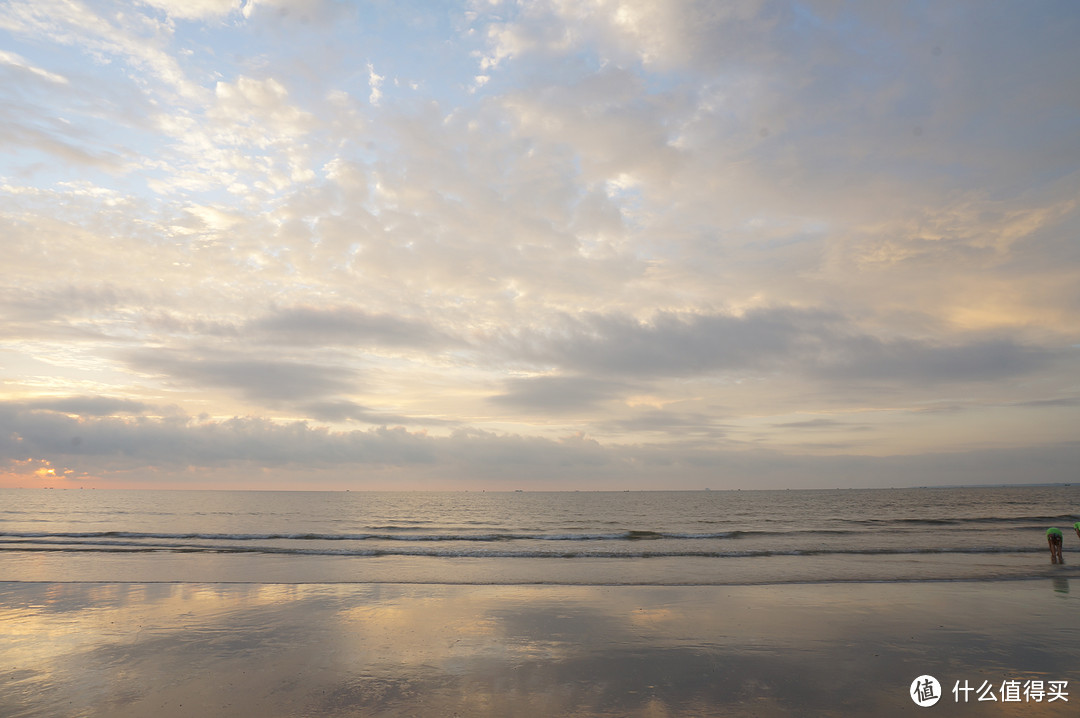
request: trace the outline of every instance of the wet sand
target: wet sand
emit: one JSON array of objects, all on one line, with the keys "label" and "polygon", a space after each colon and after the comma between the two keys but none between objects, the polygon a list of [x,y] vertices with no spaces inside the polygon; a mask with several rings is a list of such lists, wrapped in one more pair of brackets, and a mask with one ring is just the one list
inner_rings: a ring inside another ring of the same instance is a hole
[{"label": "wet sand", "polygon": [[[1080,704],[1080,583],[1063,578],[1040,581],[671,587],[567,586],[487,586],[336,584],[0,583],[0,715],[7,717],[100,716],[118,717],[295,716],[682,716],[927,715],[1074,716]],[[1001,701],[1005,681],[1067,681],[1068,701]],[[938,678],[943,696],[936,706],[923,710],[909,698],[910,683],[924,673]],[[951,691],[956,682],[993,686],[998,701],[958,703]]]}]

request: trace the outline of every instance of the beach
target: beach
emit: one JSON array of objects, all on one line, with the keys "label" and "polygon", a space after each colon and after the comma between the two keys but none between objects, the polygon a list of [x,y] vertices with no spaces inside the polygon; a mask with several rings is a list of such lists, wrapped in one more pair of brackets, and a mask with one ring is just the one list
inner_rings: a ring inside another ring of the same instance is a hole
[{"label": "beach", "polygon": [[[1059,578],[1016,581],[841,583],[752,586],[617,586],[8,582],[0,585],[0,714],[10,718],[66,716],[289,716],[682,716],[909,715],[924,710],[937,715],[1074,716],[1080,696],[1080,583]],[[912,681],[925,674],[938,678],[942,694],[936,707],[920,709],[909,695]],[[953,692],[956,687],[990,688],[997,701],[979,700],[978,690]],[[1054,681],[1066,695],[1032,694]]]},{"label": "beach", "polygon": [[773,718],[939,716],[1080,718],[1080,1],[456,0],[0,0],[0,718]]},{"label": "beach", "polygon": [[[280,718],[454,716],[485,718],[737,716],[1072,716],[1080,699],[1080,564],[1074,544],[1066,545],[1065,564],[1050,564],[1044,526],[1073,524],[1080,497],[1077,487],[873,491],[508,493],[152,492],[0,491],[0,718]],[[922,708],[912,698],[938,701]]]}]

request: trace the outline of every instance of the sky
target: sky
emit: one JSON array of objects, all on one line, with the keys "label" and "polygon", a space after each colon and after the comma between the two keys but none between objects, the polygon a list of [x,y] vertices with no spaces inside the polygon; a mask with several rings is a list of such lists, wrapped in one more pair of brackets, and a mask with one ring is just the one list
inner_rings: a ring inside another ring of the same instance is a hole
[{"label": "sky", "polygon": [[0,486],[287,489],[643,489],[816,488],[1060,482],[1080,479],[1080,9],[1074,2],[745,2],[610,0],[331,1],[327,0],[2,0],[0,18]]}]

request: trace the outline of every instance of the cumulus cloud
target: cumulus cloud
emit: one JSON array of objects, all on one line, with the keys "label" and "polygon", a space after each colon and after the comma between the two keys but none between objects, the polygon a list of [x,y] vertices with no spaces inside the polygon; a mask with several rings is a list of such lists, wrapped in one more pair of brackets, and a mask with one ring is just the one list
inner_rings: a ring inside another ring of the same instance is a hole
[{"label": "cumulus cloud", "polygon": [[222,81],[217,83],[215,89],[216,104],[208,113],[210,117],[220,123],[222,139],[230,143],[263,147],[271,143],[294,139],[304,134],[314,123],[311,115],[289,103],[288,92],[282,84],[273,78],[257,79],[241,76],[233,83]]}]

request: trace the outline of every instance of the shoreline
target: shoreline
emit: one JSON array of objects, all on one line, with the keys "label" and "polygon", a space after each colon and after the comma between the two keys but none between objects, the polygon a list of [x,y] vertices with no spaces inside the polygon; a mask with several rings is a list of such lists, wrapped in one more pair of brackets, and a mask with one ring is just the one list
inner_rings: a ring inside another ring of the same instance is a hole
[{"label": "shoreline", "polygon": [[479,582],[424,580],[287,580],[222,580],[174,579],[0,579],[0,587],[7,584],[50,585],[161,585],[238,586],[364,586],[368,585],[414,587],[493,588],[503,587],[574,588],[756,588],[815,586],[954,584],[1050,582],[1080,580],[1080,571],[1058,576],[1037,575],[1033,576],[926,578],[864,579],[779,580],[756,582],[675,582],[665,583],[611,582],[569,583],[554,581]]},{"label": "shoreline", "polygon": [[157,582],[286,584],[530,585],[577,586],[602,585],[692,585],[713,586],[790,585],[826,583],[1028,580],[1063,578],[1080,580],[1080,563],[1069,550],[1065,553],[1067,564],[1050,564],[1047,558],[1034,553],[925,553],[882,555],[794,555],[742,556],[719,559],[708,556],[672,557],[587,557],[415,556],[323,556],[244,553],[202,554],[195,561],[186,553],[124,552],[84,554],[77,552],[11,552],[5,555],[4,580],[46,582],[56,580],[93,583],[126,582]]},{"label": "shoreline", "polygon": [[0,714],[22,718],[70,714],[93,716],[390,716],[420,715],[541,716],[911,715],[910,682],[925,673],[939,678],[950,714],[986,715],[988,705],[956,702],[950,690],[957,683],[1004,685],[1005,680],[1068,681],[1069,702],[994,702],[994,715],[1072,715],[1080,698],[1080,580],[1058,579],[808,583],[759,585],[482,585],[398,583],[76,582],[0,582]]}]

